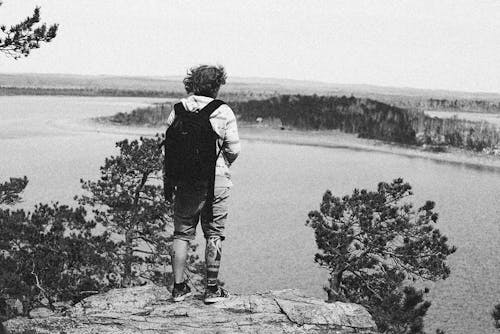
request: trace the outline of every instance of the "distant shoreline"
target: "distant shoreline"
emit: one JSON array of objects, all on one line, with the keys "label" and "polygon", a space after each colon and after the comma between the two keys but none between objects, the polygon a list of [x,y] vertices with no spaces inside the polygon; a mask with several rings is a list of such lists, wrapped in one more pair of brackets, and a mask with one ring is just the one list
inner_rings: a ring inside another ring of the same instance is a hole
[{"label": "distant shoreline", "polygon": [[[240,137],[245,140],[282,144],[357,150],[396,154],[402,156],[427,159],[477,168],[500,171],[500,157],[451,147],[445,152],[431,152],[416,146],[408,146],[371,139],[358,138],[355,134],[344,133],[337,130],[305,130],[289,129],[283,130],[270,126],[259,126],[254,123],[246,123],[239,121]],[[119,134],[150,136],[165,130],[161,127],[149,126],[127,126],[102,120],[87,120],[84,131],[96,132],[105,132]],[[82,130],[82,124],[65,124],[64,127],[68,126],[76,130]]]},{"label": "distant shoreline", "polygon": [[[439,162],[461,165],[473,168],[490,170],[500,172],[500,157],[473,152],[455,148],[450,148],[448,152],[430,152],[416,146],[406,146],[370,139],[359,138],[354,134],[344,133],[337,130],[322,130],[318,131],[308,130],[281,130],[277,128],[262,126],[240,122],[239,127],[240,140],[291,145],[331,148],[344,149],[385,153],[415,158],[427,159]],[[141,126],[127,126],[96,119],[88,121],[88,125],[94,128],[94,131],[118,133],[141,136],[152,136],[165,131],[165,127]]]},{"label": "distant shoreline", "polygon": [[39,87],[22,87],[0,86],[0,96],[71,96],[76,97],[80,96],[85,97],[139,97],[162,98],[179,98],[183,96],[183,92],[154,90],[134,89],[106,88],[88,88],[76,87],[72,88],[68,87],[61,88]]},{"label": "distant shoreline", "polygon": [[283,130],[268,128],[260,128],[243,124],[239,129],[241,139],[252,141],[258,141],[282,144],[288,144],[304,146],[347,149],[364,151],[368,151],[399,155],[414,158],[429,159],[435,161],[462,165],[474,168],[488,169],[500,172],[500,158],[493,156],[464,150],[455,148],[450,148],[448,152],[431,152],[415,146],[404,146],[371,139],[358,138],[355,134],[348,134],[336,130],[312,131],[290,130]]}]

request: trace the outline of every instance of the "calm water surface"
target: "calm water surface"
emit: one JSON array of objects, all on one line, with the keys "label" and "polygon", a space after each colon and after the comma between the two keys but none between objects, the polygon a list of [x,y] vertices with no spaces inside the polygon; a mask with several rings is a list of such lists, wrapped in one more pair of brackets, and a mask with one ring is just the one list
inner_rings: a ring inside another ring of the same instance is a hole
[{"label": "calm water surface", "polygon": [[[326,297],[321,287],[326,283],[327,273],[316,265],[313,260],[316,249],[312,230],[304,225],[309,211],[318,208],[325,189],[330,189],[337,195],[350,194],[355,187],[374,189],[379,181],[402,177],[413,185],[415,195],[413,201],[417,207],[427,199],[435,200],[440,217],[438,226],[459,249],[449,260],[452,271],[450,279],[431,285],[432,306],[426,319],[427,331],[432,334],[437,326],[449,333],[496,333],[489,315],[493,305],[500,302],[500,258],[498,254],[500,242],[500,172],[381,153],[243,141],[243,153],[233,167],[233,187],[232,207],[225,245],[221,275],[230,290],[241,293],[290,287],[299,288],[319,297]],[[29,207],[38,202],[56,200],[65,203],[71,203],[73,195],[80,191],[79,178],[95,179],[106,155],[116,154],[114,142],[133,135],[88,127],[85,120],[93,116],[109,115],[159,100],[136,98],[24,97],[0,97],[0,178],[28,175],[30,182],[25,192],[23,206]]]}]

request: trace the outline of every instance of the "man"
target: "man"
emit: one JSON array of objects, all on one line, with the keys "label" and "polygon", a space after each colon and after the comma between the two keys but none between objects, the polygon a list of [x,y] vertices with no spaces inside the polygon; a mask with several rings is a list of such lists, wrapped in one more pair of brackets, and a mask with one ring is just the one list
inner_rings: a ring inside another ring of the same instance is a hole
[{"label": "man", "polygon": [[[201,118],[205,113],[208,118],[210,130],[214,136],[213,157],[214,166],[209,181],[191,180],[172,181],[175,187],[174,210],[174,220],[173,265],[174,284],[172,295],[175,302],[183,301],[192,292],[184,279],[184,274],[189,244],[195,237],[196,227],[201,217],[201,226],[206,240],[205,257],[207,269],[206,274],[206,288],[204,298],[205,303],[213,303],[228,297],[228,292],[217,285],[217,280],[221,257],[221,246],[224,239],[224,229],[228,213],[228,201],[230,189],[232,185],[229,168],[240,152],[240,146],[235,116],[231,108],[221,101],[216,99],[220,86],[226,83],[226,74],[222,66],[213,66],[203,65],[191,69],[183,81],[186,91],[190,95],[175,106],[167,121],[166,152],[169,145],[168,141],[175,131],[184,134],[197,126],[179,125],[181,114],[187,124],[191,120],[199,117],[188,113],[198,113]],[[174,139],[169,142],[172,150],[176,146],[186,145],[189,140]],[[183,153],[174,153],[170,155],[170,161],[181,159],[185,160],[190,159]],[[169,163],[169,157],[166,153],[166,167]],[[190,167],[178,167],[182,170]],[[168,131],[177,127],[177,130]]]}]

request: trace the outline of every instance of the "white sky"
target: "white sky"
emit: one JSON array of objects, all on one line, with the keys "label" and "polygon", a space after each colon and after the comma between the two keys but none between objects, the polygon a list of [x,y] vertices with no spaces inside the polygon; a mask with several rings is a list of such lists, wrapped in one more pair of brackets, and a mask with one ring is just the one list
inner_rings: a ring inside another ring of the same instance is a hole
[{"label": "white sky", "polygon": [[459,90],[500,92],[500,0],[365,1],[303,0],[222,1],[124,0],[5,0],[0,10],[0,22],[12,24],[31,13],[35,5],[42,6],[42,21],[60,23],[60,32],[53,42],[33,52],[30,57],[16,61],[0,55],[0,72],[31,72],[132,75],[183,75],[188,67],[201,63],[219,63],[225,66],[230,75],[303,79],[340,83],[361,83],[392,86],[402,86]]}]

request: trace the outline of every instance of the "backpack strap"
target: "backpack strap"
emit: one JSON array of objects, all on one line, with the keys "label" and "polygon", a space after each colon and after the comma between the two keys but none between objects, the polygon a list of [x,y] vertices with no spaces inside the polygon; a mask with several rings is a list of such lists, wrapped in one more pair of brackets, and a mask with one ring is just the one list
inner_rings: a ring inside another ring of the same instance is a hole
[{"label": "backpack strap", "polygon": [[[184,107],[182,103],[180,102],[175,104],[174,103],[174,108],[175,116],[182,114],[187,112]],[[166,141],[166,136],[165,134],[165,139],[159,144],[158,149],[161,149],[164,145],[165,147]],[[167,130],[168,132],[168,129]]]},{"label": "backpack strap", "polygon": [[[203,108],[199,111],[200,114],[204,114],[207,118],[210,118],[210,115],[221,106],[227,103],[224,102],[224,101],[216,99],[215,99],[210,102]],[[219,151],[216,158],[218,159],[219,156],[222,150],[222,148],[217,144]]]},{"label": "backpack strap", "polygon": [[[213,171],[210,178],[209,183],[206,203],[205,206],[209,217],[208,218],[211,222],[213,219],[213,204],[215,193],[214,195],[215,189],[215,182],[216,162],[218,158],[222,151],[222,147],[219,147],[219,150],[215,158],[213,165]],[[211,114],[222,105],[226,103],[221,100],[215,99],[210,102],[203,108],[198,112],[204,115],[208,120]],[[216,139],[214,142],[215,147],[214,148],[218,146]]]},{"label": "backpack strap", "polygon": [[211,114],[222,105],[226,103],[225,102],[221,100],[215,99],[210,102],[203,108],[198,112],[205,114],[209,118]]},{"label": "backpack strap", "polygon": [[174,110],[176,115],[180,114],[184,112],[186,112],[186,111],[183,104],[180,102],[175,104],[174,105]]}]

